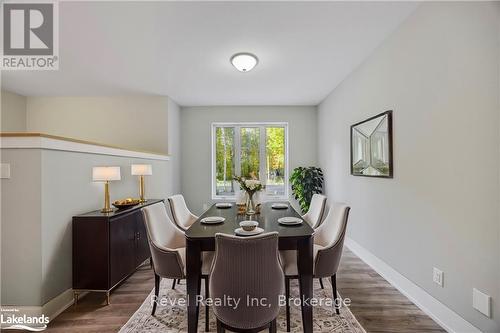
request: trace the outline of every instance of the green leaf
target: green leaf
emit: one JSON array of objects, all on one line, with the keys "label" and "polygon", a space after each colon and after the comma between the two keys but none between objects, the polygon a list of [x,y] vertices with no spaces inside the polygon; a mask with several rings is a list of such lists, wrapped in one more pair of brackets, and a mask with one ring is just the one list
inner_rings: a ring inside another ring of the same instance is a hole
[{"label": "green leaf", "polygon": [[301,208],[304,213],[309,210],[310,204],[312,197],[315,193],[322,193],[323,183],[324,182],[322,169],[320,168],[312,166],[310,167],[298,167],[294,169],[290,177],[291,186],[295,199],[298,200],[299,204]]}]

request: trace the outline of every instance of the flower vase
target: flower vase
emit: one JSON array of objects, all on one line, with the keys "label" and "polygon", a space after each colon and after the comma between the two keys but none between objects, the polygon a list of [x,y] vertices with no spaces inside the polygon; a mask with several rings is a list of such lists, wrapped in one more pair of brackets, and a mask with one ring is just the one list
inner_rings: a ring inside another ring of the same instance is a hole
[{"label": "flower vase", "polygon": [[246,215],[254,215],[256,214],[254,201],[253,198],[254,193],[252,192],[247,192],[247,196],[246,211]]}]

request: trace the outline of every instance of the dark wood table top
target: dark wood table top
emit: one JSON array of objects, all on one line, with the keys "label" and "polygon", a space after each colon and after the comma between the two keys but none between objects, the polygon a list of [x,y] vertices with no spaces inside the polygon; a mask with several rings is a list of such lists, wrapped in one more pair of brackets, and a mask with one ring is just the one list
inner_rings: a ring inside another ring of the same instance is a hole
[{"label": "dark wood table top", "polygon": [[[309,237],[315,232],[306,221],[299,225],[294,225],[286,226],[278,223],[278,219],[282,217],[290,216],[302,218],[288,203],[288,209],[275,209],[271,208],[272,202],[268,202],[262,204],[260,213],[250,217],[238,214],[238,207],[233,203],[232,208],[217,208],[214,204],[187,230],[185,234],[188,239],[193,240],[214,239],[216,233],[224,233],[234,235],[234,230],[239,228],[239,222],[249,219],[254,220],[259,222],[259,227],[268,232],[278,231],[280,239],[289,238],[294,238]],[[203,218],[209,216],[221,216],[226,219],[223,223],[215,224],[203,224],[199,221]]]}]

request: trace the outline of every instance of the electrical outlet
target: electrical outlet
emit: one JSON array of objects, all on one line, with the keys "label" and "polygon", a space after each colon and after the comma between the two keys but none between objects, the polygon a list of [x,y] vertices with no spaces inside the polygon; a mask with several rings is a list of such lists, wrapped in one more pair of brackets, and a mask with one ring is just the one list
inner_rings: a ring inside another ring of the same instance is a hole
[{"label": "electrical outlet", "polygon": [[11,175],[10,164],[8,163],[0,163],[0,179],[10,179]]},{"label": "electrical outlet", "polygon": [[444,286],[444,275],[443,271],[439,270],[439,269],[434,267],[433,270],[433,281],[437,284],[442,287]]},{"label": "electrical outlet", "polygon": [[473,308],[477,310],[488,317],[491,317],[491,297],[488,295],[483,293],[475,288],[473,288]]}]

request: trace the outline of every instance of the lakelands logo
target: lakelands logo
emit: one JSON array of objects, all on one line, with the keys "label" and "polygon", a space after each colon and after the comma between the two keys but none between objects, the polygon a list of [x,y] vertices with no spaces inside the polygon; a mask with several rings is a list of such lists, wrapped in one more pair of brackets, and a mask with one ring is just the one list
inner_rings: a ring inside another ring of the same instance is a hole
[{"label": "lakelands logo", "polygon": [[2,308],[0,316],[0,329],[8,329],[25,330],[32,331],[36,332],[45,330],[49,322],[49,318],[43,314],[39,316],[29,316],[25,314],[19,314],[19,309],[6,309]]},{"label": "lakelands logo", "polygon": [[3,21],[3,35],[1,67],[2,70],[57,70],[59,61],[58,50],[58,3],[45,1],[41,2],[6,2],[2,3]]}]

